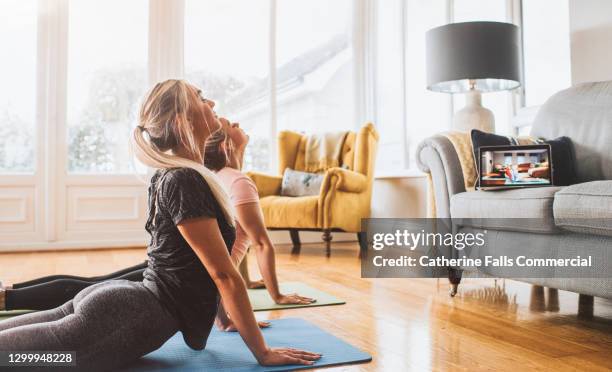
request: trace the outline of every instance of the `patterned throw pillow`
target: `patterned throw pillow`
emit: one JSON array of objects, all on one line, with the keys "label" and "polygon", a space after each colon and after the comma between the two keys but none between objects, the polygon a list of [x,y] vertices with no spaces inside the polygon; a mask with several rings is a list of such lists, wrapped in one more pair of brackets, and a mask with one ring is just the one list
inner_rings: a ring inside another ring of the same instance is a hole
[{"label": "patterned throw pillow", "polygon": [[293,170],[289,168],[286,168],[283,175],[281,190],[281,196],[304,196],[319,195],[323,178],[323,174],[311,173]]}]

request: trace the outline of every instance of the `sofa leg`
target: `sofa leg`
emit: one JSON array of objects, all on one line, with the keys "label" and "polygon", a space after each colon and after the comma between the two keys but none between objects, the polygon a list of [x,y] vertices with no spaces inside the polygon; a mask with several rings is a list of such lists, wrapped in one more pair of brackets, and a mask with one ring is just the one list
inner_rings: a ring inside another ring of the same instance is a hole
[{"label": "sofa leg", "polygon": [[560,308],[559,306],[559,302],[558,289],[554,288],[547,287],[547,293],[546,310],[552,312],[558,312]]},{"label": "sofa leg", "polygon": [[331,253],[331,244],[332,238],[331,231],[329,230],[323,230],[323,233],[322,238],[325,243],[326,251],[326,256],[329,257],[330,257]]},{"label": "sofa leg", "polygon": [[299,231],[296,229],[290,229],[289,231],[293,247],[291,253],[294,254],[299,254],[301,249],[301,244],[299,235]]},{"label": "sofa leg", "polygon": [[357,235],[358,240],[360,249],[359,257],[361,258],[365,258],[367,254],[367,237],[365,232],[358,232]]},{"label": "sofa leg", "polygon": [[532,285],[531,289],[530,298],[530,302],[529,307],[531,311],[541,312],[545,311],[546,305],[545,307],[545,302],[544,287],[539,285]]},{"label": "sofa leg", "polygon": [[588,318],[593,318],[594,312],[594,297],[589,295],[579,294],[578,313],[578,317],[583,318],[590,319]]},{"label": "sofa leg", "polygon": [[449,296],[453,297],[457,294],[458,286],[459,285],[461,280],[462,274],[461,270],[450,267],[449,266],[448,277],[450,285]]}]

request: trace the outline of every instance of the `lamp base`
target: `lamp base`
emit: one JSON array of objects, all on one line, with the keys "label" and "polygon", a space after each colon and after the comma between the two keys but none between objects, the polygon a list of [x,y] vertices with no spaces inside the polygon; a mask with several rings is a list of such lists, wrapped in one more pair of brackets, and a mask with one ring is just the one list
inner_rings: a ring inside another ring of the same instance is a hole
[{"label": "lamp base", "polygon": [[495,131],[495,125],[494,116],[492,111],[482,106],[482,101],[480,91],[472,90],[466,93],[466,107],[456,112],[453,118],[453,129],[458,131],[469,132],[473,129],[477,129],[485,132],[494,133]]}]

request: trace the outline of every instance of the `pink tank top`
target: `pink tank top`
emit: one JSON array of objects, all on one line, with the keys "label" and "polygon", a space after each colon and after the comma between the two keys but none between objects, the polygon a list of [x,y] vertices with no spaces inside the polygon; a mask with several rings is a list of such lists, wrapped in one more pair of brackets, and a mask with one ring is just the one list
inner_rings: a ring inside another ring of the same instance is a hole
[{"label": "pink tank top", "polygon": [[[259,198],[257,188],[251,179],[237,169],[226,167],[216,173],[222,184],[226,189],[230,195],[231,200],[234,207],[250,203],[259,203]],[[237,220],[236,222],[236,239],[232,249],[231,258],[235,265],[238,265],[246,254],[250,243],[248,236]]]}]

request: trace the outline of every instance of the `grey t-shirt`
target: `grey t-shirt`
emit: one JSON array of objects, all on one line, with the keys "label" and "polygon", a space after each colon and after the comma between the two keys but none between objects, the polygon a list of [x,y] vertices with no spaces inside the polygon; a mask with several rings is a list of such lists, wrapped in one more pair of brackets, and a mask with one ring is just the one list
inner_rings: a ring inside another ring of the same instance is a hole
[{"label": "grey t-shirt", "polygon": [[[227,222],[220,206],[207,183],[198,172],[190,168],[174,168],[165,170],[158,170],[152,178],[149,188],[149,216],[145,228],[152,238],[148,247],[148,266],[144,273],[144,284],[177,319],[185,341],[190,348],[198,350],[203,349],[214,322],[219,300],[219,292],[211,277],[193,250],[181,235],[176,226],[180,221],[201,217],[216,218],[224,241],[230,252],[235,239],[235,229]],[[152,327],[156,321],[152,318]]]}]

